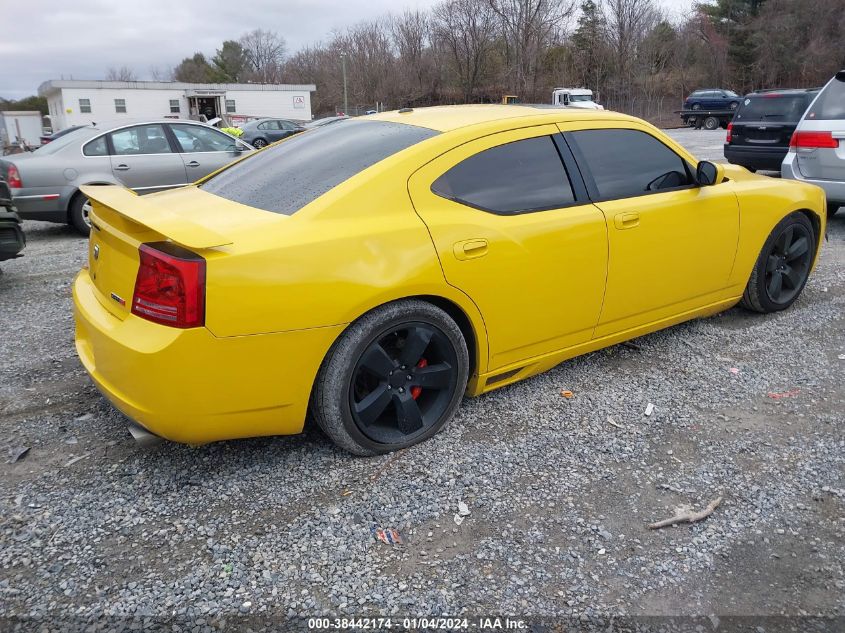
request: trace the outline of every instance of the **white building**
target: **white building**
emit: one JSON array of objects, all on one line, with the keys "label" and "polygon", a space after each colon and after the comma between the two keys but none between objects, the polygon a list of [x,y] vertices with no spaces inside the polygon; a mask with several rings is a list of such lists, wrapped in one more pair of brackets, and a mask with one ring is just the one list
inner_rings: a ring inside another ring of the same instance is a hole
[{"label": "white building", "polygon": [[41,84],[38,93],[47,99],[54,131],[75,125],[117,121],[124,117],[128,120],[169,118],[198,118],[202,114],[209,120],[217,116],[225,116],[232,124],[237,125],[251,118],[272,117],[311,121],[311,93],[316,90],[315,85],[261,84],[203,84],[151,81],[50,80]]}]

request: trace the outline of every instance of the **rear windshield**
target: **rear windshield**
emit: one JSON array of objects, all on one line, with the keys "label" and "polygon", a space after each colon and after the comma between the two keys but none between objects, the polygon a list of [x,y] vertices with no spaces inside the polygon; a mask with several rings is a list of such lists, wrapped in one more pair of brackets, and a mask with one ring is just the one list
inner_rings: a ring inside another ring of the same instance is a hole
[{"label": "rear windshield", "polygon": [[437,134],[434,130],[405,124],[379,121],[344,120],[296,135],[281,143],[233,165],[202,184],[201,189],[235,202],[273,212],[290,215],[355,174],[400,151]]},{"label": "rear windshield", "polygon": [[735,115],[735,121],[762,121],[766,120],[781,121],[799,121],[813,96],[808,94],[782,95],[768,94],[748,97],[742,101]]},{"label": "rear windshield", "polygon": [[834,78],[822,91],[807,114],[807,119],[816,120],[841,120],[845,119],[845,81]]}]

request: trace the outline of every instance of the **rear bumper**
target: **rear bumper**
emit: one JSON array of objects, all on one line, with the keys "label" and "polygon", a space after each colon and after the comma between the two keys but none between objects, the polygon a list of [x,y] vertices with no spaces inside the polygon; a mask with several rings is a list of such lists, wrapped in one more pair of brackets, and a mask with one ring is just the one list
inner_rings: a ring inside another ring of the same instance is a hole
[{"label": "rear bumper", "polygon": [[19,222],[17,215],[10,212],[4,212],[0,207],[0,261],[4,261],[16,257],[24,248],[26,243],[25,236]]},{"label": "rear bumper", "polygon": [[782,162],[787,152],[787,147],[777,149],[766,147],[760,148],[756,147],[738,146],[726,143],[724,146],[724,155],[728,162],[749,168],[763,170],[780,171]]},{"label": "rear bumper", "polygon": [[320,363],[343,326],[259,335],[218,338],[204,328],[180,330],[152,323],[132,315],[121,321],[102,306],[86,269],[76,277],[73,288],[77,352],[82,363],[100,391],[122,412],[152,433],[173,441],[197,444],[235,438],[298,433],[302,430],[311,388]]},{"label": "rear bumper", "polygon": [[59,222],[67,222],[67,213],[70,197],[73,192],[73,188],[57,187],[28,187],[11,190],[13,201],[21,218],[26,219]]},{"label": "rear bumper", "polygon": [[797,180],[818,186],[825,191],[828,203],[838,203],[845,206],[845,181],[820,180],[808,179],[803,176],[798,168],[797,161],[797,154],[794,152],[788,152],[781,165],[781,174],[783,178]]}]

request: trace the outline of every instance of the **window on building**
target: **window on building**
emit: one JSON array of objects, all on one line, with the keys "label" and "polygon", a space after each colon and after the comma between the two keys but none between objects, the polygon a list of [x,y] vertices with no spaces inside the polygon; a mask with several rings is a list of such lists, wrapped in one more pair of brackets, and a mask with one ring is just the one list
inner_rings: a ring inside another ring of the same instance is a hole
[{"label": "window on building", "polygon": [[180,113],[180,103],[178,99],[172,99],[174,100],[169,100],[170,112],[173,113]]},{"label": "window on building", "polygon": [[90,99],[79,99],[79,107],[80,113],[90,113],[92,112],[90,103]]},{"label": "window on building", "polygon": [[127,111],[126,106],[125,99],[114,99],[115,109],[115,113],[126,113]]},{"label": "window on building", "polygon": [[225,102],[226,112],[229,113],[235,113],[236,111],[236,104],[235,100],[231,100],[227,99]]},{"label": "window on building", "polygon": [[442,197],[483,210],[505,215],[516,214],[521,212],[560,208],[573,204],[575,200],[572,188],[562,162],[552,139],[548,135],[509,143],[488,149],[466,159],[452,168],[436,180],[431,187],[433,192]]}]

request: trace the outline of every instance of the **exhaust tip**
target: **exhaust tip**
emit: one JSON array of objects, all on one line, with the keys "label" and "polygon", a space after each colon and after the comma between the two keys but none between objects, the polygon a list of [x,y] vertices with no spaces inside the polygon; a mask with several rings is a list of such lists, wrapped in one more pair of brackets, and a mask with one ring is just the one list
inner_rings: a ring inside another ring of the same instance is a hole
[{"label": "exhaust tip", "polygon": [[134,422],[130,422],[127,427],[129,432],[139,445],[146,447],[150,447],[163,442],[163,438],[152,433],[140,425]]}]

